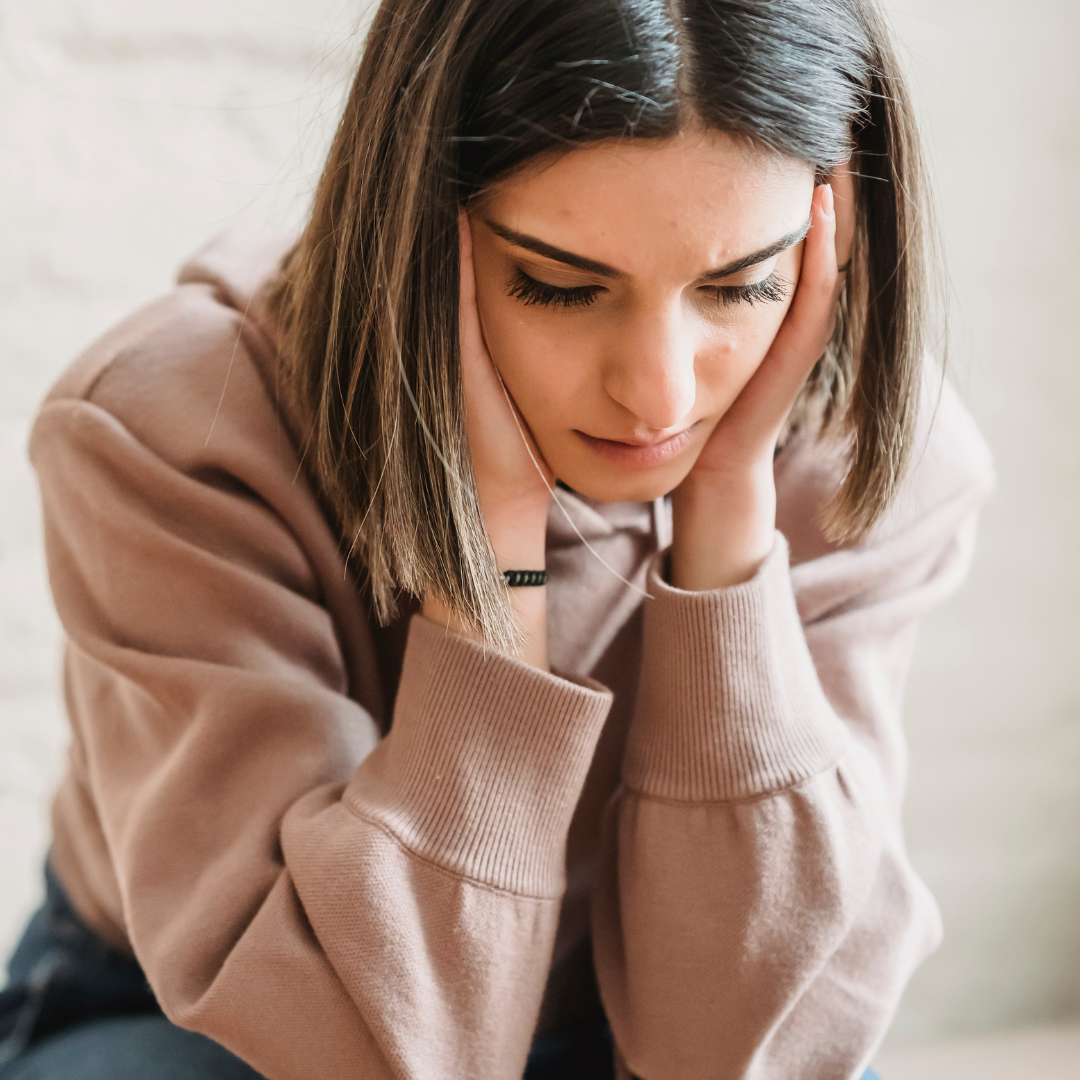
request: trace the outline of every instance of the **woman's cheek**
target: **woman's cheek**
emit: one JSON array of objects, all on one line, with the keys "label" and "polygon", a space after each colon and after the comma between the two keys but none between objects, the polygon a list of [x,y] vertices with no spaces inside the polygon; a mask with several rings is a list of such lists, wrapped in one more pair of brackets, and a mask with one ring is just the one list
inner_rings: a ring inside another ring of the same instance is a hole
[{"label": "woman's cheek", "polygon": [[581,343],[572,336],[561,332],[546,318],[530,318],[528,308],[523,315],[520,304],[512,301],[512,305],[491,304],[483,320],[486,343],[497,369],[510,393],[539,442],[545,441],[545,432],[569,422],[566,404],[582,391],[581,379],[587,364],[580,359]]},{"label": "woman's cheek", "polygon": [[699,385],[708,392],[712,403],[710,411],[725,410],[732,403],[760,366],[775,335],[778,323],[760,318],[753,318],[754,312],[748,312],[749,317],[741,317],[711,334],[705,362],[698,365]]}]

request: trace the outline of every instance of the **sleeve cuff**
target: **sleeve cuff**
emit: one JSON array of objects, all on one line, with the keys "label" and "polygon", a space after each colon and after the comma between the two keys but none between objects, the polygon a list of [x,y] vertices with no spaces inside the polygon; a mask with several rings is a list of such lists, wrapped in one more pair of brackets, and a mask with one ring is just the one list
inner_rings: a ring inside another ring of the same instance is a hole
[{"label": "sleeve cuff", "polygon": [[410,850],[454,873],[508,891],[541,897],[558,896],[564,888],[566,835],[612,699],[611,692],[591,680],[569,681],[500,654],[417,616],[412,620],[391,731],[361,766],[343,797],[355,811],[384,825]]},{"label": "sleeve cuff", "polygon": [[752,579],[735,587],[691,593],[668,586],[661,573],[666,553],[659,553],[649,571],[648,588],[654,599],[646,601],[642,666],[637,701],[622,769],[627,786],[645,795],[681,801],[727,801],[751,798],[788,788],[835,765],[850,737],[823,694],[804,636],[790,583],[787,541],[778,532],[773,550]]}]

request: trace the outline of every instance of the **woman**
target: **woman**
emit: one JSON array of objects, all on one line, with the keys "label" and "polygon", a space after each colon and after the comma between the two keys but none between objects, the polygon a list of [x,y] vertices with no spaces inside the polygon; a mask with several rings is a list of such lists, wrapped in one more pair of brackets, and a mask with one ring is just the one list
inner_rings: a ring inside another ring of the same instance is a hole
[{"label": "woman", "polygon": [[938,941],[936,908],[904,857],[899,816],[904,767],[898,708],[917,617],[953,587],[967,564],[973,518],[990,476],[982,445],[958,403],[922,370],[928,294],[916,134],[885,32],[866,0],[387,0],[378,11],[306,231],[288,252],[253,234],[224,238],[184,268],[178,288],[98,342],[54,387],[36,423],[31,448],[42,486],[51,581],[68,637],[65,693],[74,731],[70,770],[56,797],[48,898],[12,960],[3,1077],[454,1077],[830,1078],[863,1076],[911,970]]}]

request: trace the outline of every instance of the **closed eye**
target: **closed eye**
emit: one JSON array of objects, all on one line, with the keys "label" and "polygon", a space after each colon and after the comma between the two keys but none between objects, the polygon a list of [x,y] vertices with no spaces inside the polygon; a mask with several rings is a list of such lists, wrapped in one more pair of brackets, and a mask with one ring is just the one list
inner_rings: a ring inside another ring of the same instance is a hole
[{"label": "closed eye", "polygon": [[595,285],[571,287],[558,287],[541,282],[527,275],[518,267],[507,286],[508,294],[520,300],[527,306],[541,306],[569,308],[585,307],[593,303],[601,293],[607,291],[603,286]]},{"label": "closed eye", "polygon": [[781,302],[787,298],[790,282],[773,272],[761,281],[753,284],[724,286],[701,286],[705,291],[716,298],[717,302],[725,306],[741,303],[746,303],[753,306],[759,303]]},{"label": "closed eye", "polygon": [[[555,286],[536,280],[517,268],[507,287],[510,296],[520,300],[527,306],[541,306],[566,309],[588,307],[607,289],[599,285],[568,287]],[[723,306],[745,303],[754,306],[760,303],[781,302],[787,298],[790,283],[774,272],[760,282],[745,285],[705,286],[700,287]]]}]

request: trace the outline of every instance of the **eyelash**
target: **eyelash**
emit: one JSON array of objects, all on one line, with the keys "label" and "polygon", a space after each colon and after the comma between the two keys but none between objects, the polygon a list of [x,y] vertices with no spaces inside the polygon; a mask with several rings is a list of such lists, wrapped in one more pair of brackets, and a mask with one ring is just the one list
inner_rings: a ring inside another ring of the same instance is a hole
[{"label": "eyelash", "polygon": [[[545,306],[565,309],[586,307],[592,304],[604,290],[602,286],[582,286],[570,288],[556,287],[536,280],[517,269],[508,286],[509,295],[520,300],[527,306]],[[747,285],[706,287],[708,291],[713,292],[718,303],[724,306],[740,303],[747,303],[754,307],[757,303],[780,302],[786,298],[788,282],[773,272],[760,282]]]},{"label": "eyelash", "polygon": [[586,307],[593,303],[602,290],[602,286],[583,286],[571,288],[561,288],[537,281],[518,268],[508,286],[509,295],[520,300],[527,306],[535,305],[567,308]]},{"label": "eyelash", "polygon": [[780,302],[787,298],[788,282],[774,272],[761,281],[747,285],[711,287],[715,292],[718,303],[725,305],[744,302],[753,306],[759,303]]}]

